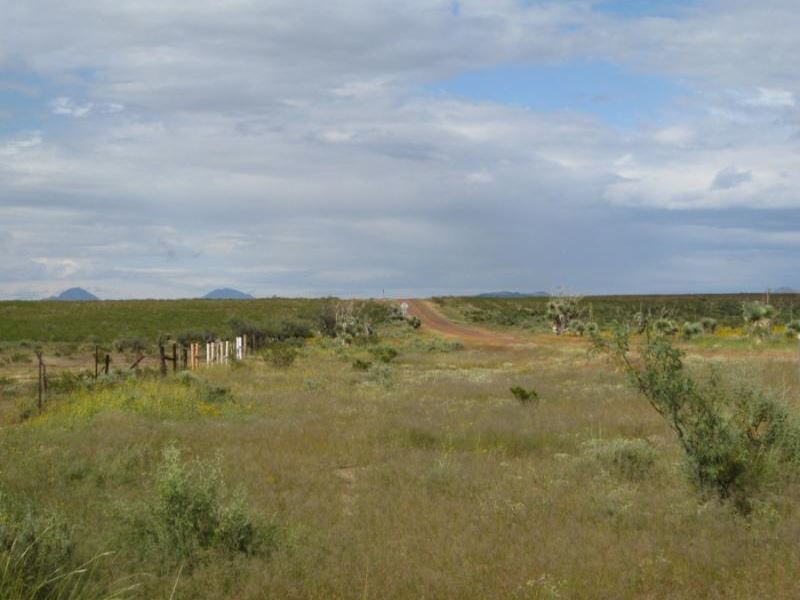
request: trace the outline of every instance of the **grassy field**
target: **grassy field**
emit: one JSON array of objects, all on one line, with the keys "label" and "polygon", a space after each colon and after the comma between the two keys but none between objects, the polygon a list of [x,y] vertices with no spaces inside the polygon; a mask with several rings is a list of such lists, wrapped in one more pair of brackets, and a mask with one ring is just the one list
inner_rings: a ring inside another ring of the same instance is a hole
[{"label": "grassy field", "polygon": [[[130,587],[122,596],[142,598],[796,598],[800,593],[798,578],[800,514],[796,487],[764,491],[747,518],[712,497],[704,497],[688,482],[673,431],[604,359],[588,357],[586,340],[519,329],[525,343],[498,348],[464,347],[400,324],[381,327],[379,345],[341,347],[336,340],[315,338],[301,347],[293,365],[281,367],[258,355],[234,367],[213,367],[162,379],[148,372],[136,378],[119,375],[95,384],[56,386],[43,414],[29,413],[33,387],[13,379],[30,365],[10,357],[30,351],[6,341],[0,375],[0,545],[13,512],[3,512],[4,498],[24,505],[59,538],[37,556],[43,571],[60,561],[67,569],[92,560],[86,573],[65,577],[59,585],[76,591],[73,597],[100,598]],[[780,397],[796,414],[799,385],[796,346],[782,340],[760,343],[709,335],[684,345],[692,371],[703,375],[713,366],[730,382],[752,382]],[[56,339],[76,340],[88,327],[23,306],[21,322],[5,323],[13,338],[34,339],[51,319]],[[194,540],[167,537],[170,531],[188,527],[176,515],[202,522],[203,506],[179,494],[186,489],[223,507],[220,527]],[[181,303],[135,304],[129,335],[146,335],[156,330],[142,314],[181,314]],[[508,390],[515,385],[538,391],[539,404],[521,405]],[[81,319],[111,323],[104,303],[88,305]],[[70,346],[65,342],[47,342],[49,356]],[[185,326],[208,326],[195,315],[182,317]],[[229,309],[209,303],[222,324]],[[64,365],[83,361],[80,346]],[[29,303],[50,312],[50,303]]]},{"label": "grassy field", "polygon": [[150,300],[89,302],[29,301],[0,301],[0,341],[9,341],[112,342],[116,340],[133,337],[156,339],[159,335],[195,329],[211,330],[221,335],[229,333],[229,320],[234,318],[259,321],[293,318],[316,318],[320,308],[327,300],[279,299],[236,300],[191,300],[154,301]]}]

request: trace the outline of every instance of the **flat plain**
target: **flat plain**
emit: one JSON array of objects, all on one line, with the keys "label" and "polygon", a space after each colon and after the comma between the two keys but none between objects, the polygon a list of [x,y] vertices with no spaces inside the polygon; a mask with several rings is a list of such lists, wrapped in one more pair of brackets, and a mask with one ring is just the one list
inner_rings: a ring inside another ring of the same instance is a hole
[{"label": "flat plain", "polygon": [[[605,358],[590,355],[585,338],[553,335],[542,326],[483,318],[479,327],[498,332],[500,343],[440,334],[399,321],[381,324],[372,343],[349,345],[318,335],[291,346],[291,360],[277,360],[275,348],[266,348],[239,363],[200,368],[189,375],[158,376],[152,353],[136,377],[127,371],[129,356],[113,349],[113,340],[131,335],[154,339],[169,327],[223,329],[232,316],[252,319],[313,318],[320,302],[279,300],[236,303],[151,302],[120,304],[2,303],[0,360],[0,491],[42,519],[57,519],[64,538],[60,565],[48,563],[44,548],[39,569],[62,568],[58,580],[33,593],[39,597],[267,598],[798,598],[800,515],[796,485],[762,493],[747,517],[691,486],[674,433]],[[728,381],[760,386],[796,413],[800,379],[797,342],[779,334],[764,342],[745,338],[731,318],[729,330],[678,343],[686,353],[686,365],[700,377],[713,368]],[[176,480],[219,479],[219,503],[238,503],[251,526],[269,539],[259,545],[219,544],[199,536],[184,553],[165,546],[164,536],[141,524],[146,515],[163,515],[170,460],[178,460]],[[516,314],[516,301],[448,299],[430,306],[465,326],[475,325],[475,309],[491,314]],[[50,390],[41,414],[35,407],[36,347],[50,364]],[[117,372],[90,382],[95,345],[107,345]],[[514,385],[537,391],[538,402],[520,403],[509,391]],[[618,448],[639,448],[630,461],[620,462]],[[26,597],[31,588],[19,587],[7,597]]]}]

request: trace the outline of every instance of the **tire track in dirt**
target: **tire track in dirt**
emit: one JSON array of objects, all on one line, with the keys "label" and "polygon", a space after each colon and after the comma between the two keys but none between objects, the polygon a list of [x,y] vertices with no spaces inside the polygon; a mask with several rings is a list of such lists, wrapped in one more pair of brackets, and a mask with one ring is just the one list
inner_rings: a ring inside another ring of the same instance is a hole
[{"label": "tire track in dirt", "polygon": [[500,332],[458,324],[451,321],[434,307],[433,303],[426,300],[410,299],[405,301],[408,305],[408,313],[421,321],[423,328],[443,336],[457,338],[467,345],[500,346],[507,346],[526,343],[527,341],[512,334]]}]

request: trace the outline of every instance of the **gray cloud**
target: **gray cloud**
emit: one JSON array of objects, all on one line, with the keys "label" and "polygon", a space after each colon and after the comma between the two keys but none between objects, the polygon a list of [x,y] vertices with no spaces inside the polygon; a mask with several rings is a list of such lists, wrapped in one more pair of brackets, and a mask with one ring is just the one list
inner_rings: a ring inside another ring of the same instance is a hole
[{"label": "gray cloud", "polygon": [[[41,126],[0,135],[0,246],[9,260],[0,265],[0,290],[6,296],[57,291],[64,284],[84,285],[104,296],[193,295],[224,284],[263,294],[348,294],[470,292],[490,288],[550,289],[563,284],[583,291],[734,289],[765,285],[796,285],[789,265],[799,250],[790,237],[775,246],[762,219],[752,227],[744,217],[725,226],[747,241],[750,262],[733,269],[722,265],[725,249],[697,235],[697,218],[753,211],[761,216],[798,208],[797,78],[787,57],[797,52],[796,17],[791,3],[705,2],[676,19],[618,19],[591,11],[591,2],[462,1],[455,16],[449,2],[397,1],[320,3],[307,0],[240,1],[156,2],[0,2],[0,64],[35,76],[47,116]],[[514,61],[551,64],[574,59],[613,61],[683,79],[688,91],[674,115],[621,132],[588,115],[543,112],[426,94],[424,85],[460,72]]]}]

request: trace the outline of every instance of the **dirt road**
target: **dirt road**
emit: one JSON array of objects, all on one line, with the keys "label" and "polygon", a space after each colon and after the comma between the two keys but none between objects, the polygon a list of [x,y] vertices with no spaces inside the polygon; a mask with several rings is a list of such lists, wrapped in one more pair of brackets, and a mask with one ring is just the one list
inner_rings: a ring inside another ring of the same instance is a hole
[{"label": "dirt road", "polygon": [[467,345],[502,346],[525,343],[525,340],[510,334],[493,331],[476,327],[462,325],[454,323],[436,309],[432,302],[425,300],[404,300],[409,306],[408,310],[409,314],[418,318],[422,323],[423,328],[443,336],[458,338]]}]

